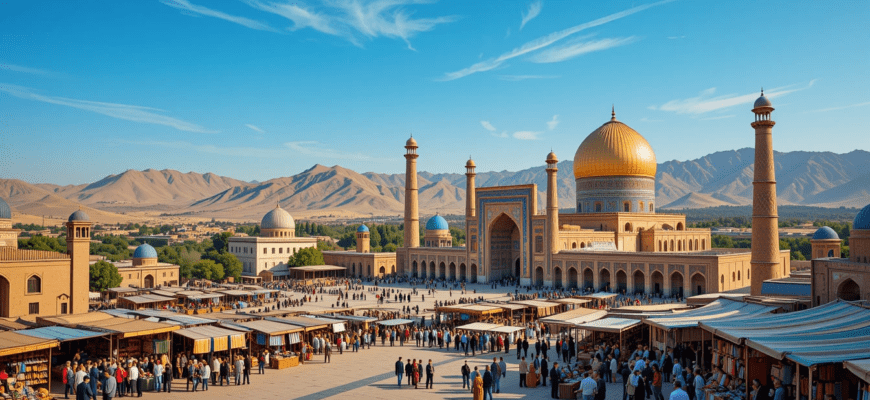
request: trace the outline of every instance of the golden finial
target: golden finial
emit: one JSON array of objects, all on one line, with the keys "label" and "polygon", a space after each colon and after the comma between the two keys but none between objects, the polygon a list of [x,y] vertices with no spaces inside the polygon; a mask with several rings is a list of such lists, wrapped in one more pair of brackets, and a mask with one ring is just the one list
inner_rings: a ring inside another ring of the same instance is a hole
[{"label": "golden finial", "polygon": [[614,121],[616,120],[615,115],[615,105],[612,105],[612,116],[611,120]]},{"label": "golden finial", "polygon": [[277,208],[275,209],[280,208],[279,202],[276,202],[276,207],[274,208]]}]

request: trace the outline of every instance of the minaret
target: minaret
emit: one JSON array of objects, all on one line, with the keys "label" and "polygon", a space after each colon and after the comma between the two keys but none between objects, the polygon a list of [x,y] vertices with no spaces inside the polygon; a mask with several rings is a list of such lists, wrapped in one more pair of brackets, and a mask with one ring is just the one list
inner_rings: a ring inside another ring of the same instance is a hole
[{"label": "minaret", "polygon": [[771,102],[764,96],[762,88],[761,96],[755,102],[752,111],[755,115],[755,120],[751,125],[755,130],[755,147],[753,193],[752,241],[751,256],[751,295],[756,296],[761,295],[762,283],[766,280],[782,277],[790,273],[782,270],[780,259],[774,155],[772,144],[772,127],[776,124],[771,118],[771,113],[774,109]]},{"label": "minaret", "polygon": [[84,313],[88,311],[89,293],[89,282],[90,240],[92,223],[87,215],[81,210],[76,210],[69,218],[67,224],[67,252],[70,257],[70,301],[69,314]]},{"label": "minaret", "polygon": [[419,247],[419,221],[418,198],[418,190],[416,164],[418,143],[411,136],[405,144],[406,152],[406,175],[404,227],[404,248],[414,248]]},{"label": "minaret", "polygon": [[476,166],[473,160],[470,157],[466,164],[466,174],[467,179],[466,192],[466,220],[471,220],[476,216],[475,201],[476,203],[475,194],[475,179],[476,175],[475,170]]},{"label": "minaret", "polygon": [[356,251],[359,253],[370,253],[370,232],[368,227],[364,224],[357,229],[356,236]]},{"label": "minaret", "polygon": [[551,150],[546,159],[547,168],[546,169],[548,181],[547,182],[547,206],[546,210],[547,216],[547,237],[549,253],[550,255],[558,253],[559,232],[558,228],[559,220],[558,192],[557,187],[557,174],[558,170],[557,166],[558,160],[555,154]]}]

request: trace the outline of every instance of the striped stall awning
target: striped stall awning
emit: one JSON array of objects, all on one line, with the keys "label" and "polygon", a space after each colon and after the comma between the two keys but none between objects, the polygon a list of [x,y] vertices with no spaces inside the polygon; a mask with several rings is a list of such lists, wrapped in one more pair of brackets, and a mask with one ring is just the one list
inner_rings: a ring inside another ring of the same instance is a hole
[{"label": "striped stall awning", "polygon": [[301,343],[301,337],[300,333],[296,332],[297,333],[292,333],[288,334],[288,339],[287,344],[291,345]]}]

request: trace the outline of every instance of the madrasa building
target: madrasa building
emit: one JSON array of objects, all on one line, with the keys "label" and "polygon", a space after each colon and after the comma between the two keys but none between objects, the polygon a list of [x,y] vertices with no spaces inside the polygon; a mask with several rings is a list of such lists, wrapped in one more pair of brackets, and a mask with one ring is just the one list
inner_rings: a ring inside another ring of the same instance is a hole
[{"label": "madrasa building", "polygon": [[405,143],[406,173],[404,233],[404,245],[396,253],[397,273],[411,277],[443,278],[483,283],[508,278],[517,279],[523,285],[575,288],[634,293],[656,293],[685,296],[725,291],[751,286],[752,295],[760,295],[763,281],[790,275],[790,253],[779,248],[772,136],[771,103],[763,94],[753,106],[756,145],[753,208],[753,249],[712,249],[710,229],[687,229],[685,215],[656,212],[655,189],[656,158],[652,148],[643,136],[618,119],[613,111],[610,119],[586,137],[575,152],[573,167],[576,188],[575,213],[559,213],[557,190],[557,156],[553,151],[545,157],[547,180],[545,213],[538,213],[537,184],[487,187],[475,187],[476,165],[472,159],[466,163],[466,247],[451,247],[447,221],[437,215],[427,220],[424,243],[420,244],[417,175],[418,142],[412,137]]}]

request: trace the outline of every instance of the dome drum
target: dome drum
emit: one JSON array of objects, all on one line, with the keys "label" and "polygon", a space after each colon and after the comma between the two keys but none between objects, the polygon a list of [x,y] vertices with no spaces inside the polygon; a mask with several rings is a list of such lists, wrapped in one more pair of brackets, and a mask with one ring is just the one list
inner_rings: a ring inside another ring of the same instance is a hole
[{"label": "dome drum", "polygon": [[655,209],[655,178],[644,177],[612,176],[614,177],[607,177],[581,178],[576,180],[576,190],[577,213],[613,212],[653,213]]}]

